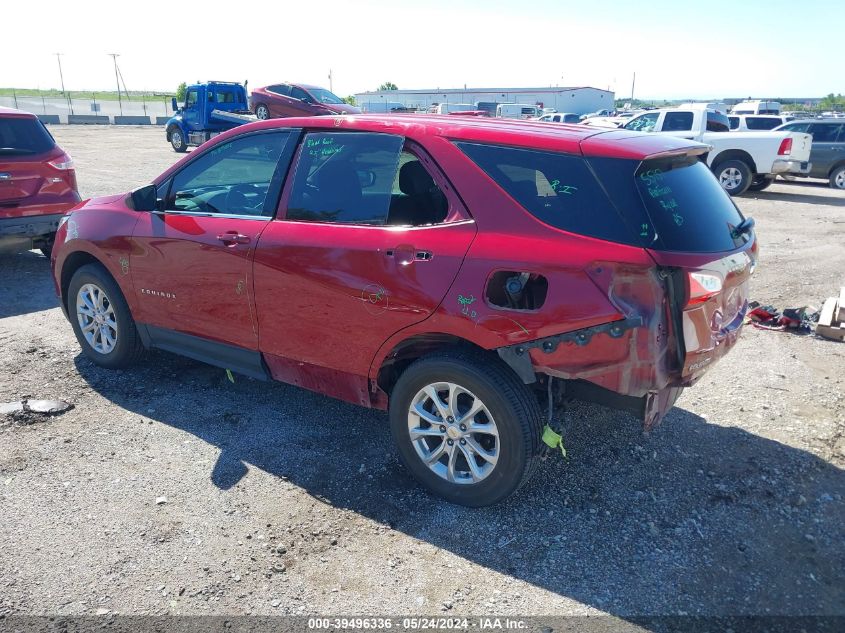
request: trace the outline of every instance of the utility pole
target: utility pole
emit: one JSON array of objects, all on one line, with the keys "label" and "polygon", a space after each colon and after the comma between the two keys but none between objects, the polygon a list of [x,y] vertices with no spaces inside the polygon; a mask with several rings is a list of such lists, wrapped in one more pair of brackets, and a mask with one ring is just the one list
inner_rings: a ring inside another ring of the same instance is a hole
[{"label": "utility pole", "polygon": [[329,69],[328,79],[329,79],[330,88],[330,92],[333,92],[333,86],[332,84],[333,80],[332,75],[332,71],[333,70]]},{"label": "utility pole", "polygon": [[122,108],[122,102],[120,84],[117,65],[116,59],[119,54],[114,53],[110,53],[109,56],[112,56],[114,65],[115,75],[117,87],[119,103],[120,114],[123,115]]},{"label": "utility pole", "polygon": [[633,107],[634,93],[636,77],[636,72],[634,72],[633,75],[632,85],[631,98],[632,105]]},{"label": "utility pole", "polygon": [[72,101],[70,97],[66,92],[63,80],[63,75],[60,57],[63,55],[60,53],[55,53],[57,58],[58,66],[60,74],[60,78],[62,93],[65,97],[68,103],[70,109],[70,113],[73,114],[73,110]]}]

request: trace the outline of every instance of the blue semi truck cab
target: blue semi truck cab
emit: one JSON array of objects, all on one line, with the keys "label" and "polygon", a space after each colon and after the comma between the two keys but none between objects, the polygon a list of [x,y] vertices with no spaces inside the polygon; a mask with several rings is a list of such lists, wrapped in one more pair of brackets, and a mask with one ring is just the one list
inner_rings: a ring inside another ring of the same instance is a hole
[{"label": "blue semi truck cab", "polygon": [[249,111],[245,86],[235,82],[211,81],[188,85],[184,104],[178,104],[176,98],[172,98],[172,106],[176,114],[166,123],[166,138],[176,152],[185,152],[189,146],[197,146],[224,131],[257,119]]}]

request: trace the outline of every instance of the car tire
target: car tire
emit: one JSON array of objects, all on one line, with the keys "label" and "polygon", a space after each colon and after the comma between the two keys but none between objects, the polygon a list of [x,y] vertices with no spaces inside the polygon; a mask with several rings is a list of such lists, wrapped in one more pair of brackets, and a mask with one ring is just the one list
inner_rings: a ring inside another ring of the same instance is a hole
[{"label": "car tire", "polygon": [[830,187],[841,190],[845,188],[845,164],[837,167],[831,172],[829,180]]},{"label": "car tire", "polygon": [[720,163],[712,169],[723,189],[731,196],[737,196],[743,194],[750,187],[752,180],[752,172],[748,165],[742,160],[727,160]]},{"label": "car tire", "polygon": [[[401,460],[415,478],[431,492],[453,503],[473,507],[492,505],[506,498],[527,482],[536,468],[539,458],[543,418],[537,398],[513,372],[497,358],[468,351],[434,354],[415,361],[400,376],[391,394],[389,413],[391,432],[398,448]],[[479,407],[470,420],[467,416],[475,407]],[[412,429],[419,430],[412,439]],[[444,424],[433,424],[445,418]]]},{"label": "car tire", "polygon": [[261,104],[256,107],[255,112],[257,119],[261,120],[265,120],[270,118],[269,110],[267,106],[263,104]]},{"label": "car tire", "polygon": [[184,134],[180,128],[175,127],[170,130],[170,141],[173,148],[177,153],[184,153],[187,149],[187,143],[185,139]]},{"label": "car tire", "polygon": [[40,252],[49,260],[51,257],[54,244],[55,236],[55,232],[46,236],[44,241],[42,241],[39,247]]},{"label": "car tire", "polygon": [[766,189],[773,183],[773,179],[761,176],[756,176],[752,181],[748,188],[749,191],[761,191]]},{"label": "car tire", "polygon": [[68,288],[67,299],[68,314],[73,330],[85,356],[96,364],[109,369],[120,369],[128,367],[138,361],[145,351],[127,303],[119,287],[110,274],[100,264],[89,264],[79,268],[72,277]]}]

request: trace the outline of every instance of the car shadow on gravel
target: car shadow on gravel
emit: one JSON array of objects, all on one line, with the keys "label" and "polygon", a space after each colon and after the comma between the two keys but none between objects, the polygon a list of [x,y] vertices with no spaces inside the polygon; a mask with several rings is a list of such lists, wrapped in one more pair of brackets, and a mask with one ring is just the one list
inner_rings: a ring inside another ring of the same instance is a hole
[{"label": "car shadow on gravel", "polygon": [[53,287],[50,266],[50,261],[39,252],[28,251],[11,255],[0,255],[0,318],[16,316],[50,309],[59,306]]},{"label": "car shadow on gravel", "polygon": [[839,197],[815,195],[808,193],[799,192],[793,193],[784,193],[780,191],[761,191],[747,194],[755,198],[777,202],[794,202],[798,203],[823,205],[837,207],[845,207],[845,198]]},{"label": "car shadow on gravel", "polygon": [[[288,480],[325,504],[350,510],[487,568],[621,617],[649,615],[838,614],[845,612],[845,471],[813,454],[730,426],[717,426],[677,406],[657,429],[645,437],[633,417],[589,405],[575,405],[567,415],[565,434],[569,457],[551,456],[528,485],[510,500],[491,508],[471,509],[450,505],[422,491],[397,461],[384,414],[332,400],[291,386],[241,379],[227,383],[223,371],[162,353],[154,358],[129,372],[109,372],[96,367],[81,355],[76,358],[77,369],[95,390],[123,408],[191,434],[221,450],[218,461],[207,475],[219,489],[231,489],[252,467]],[[455,612],[463,612],[460,595],[486,599],[484,578],[454,577]],[[757,410],[735,416],[757,416],[766,412]]]}]

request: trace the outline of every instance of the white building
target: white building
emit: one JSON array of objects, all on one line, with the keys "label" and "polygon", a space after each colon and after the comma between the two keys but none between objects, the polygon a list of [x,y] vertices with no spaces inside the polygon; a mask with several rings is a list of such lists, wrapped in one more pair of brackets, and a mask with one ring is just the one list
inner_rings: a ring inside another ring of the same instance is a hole
[{"label": "white building", "polygon": [[386,112],[401,107],[413,109],[425,109],[434,104],[447,103],[470,104],[476,105],[480,102],[488,104],[515,103],[540,106],[542,108],[552,108],[559,112],[582,114],[594,112],[603,109],[614,109],[614,92],[588,87],[549,87],[547,88],[479,88],[457,89],[405,90],[375,91],[355,94],[356,104],[366,112]]}]

